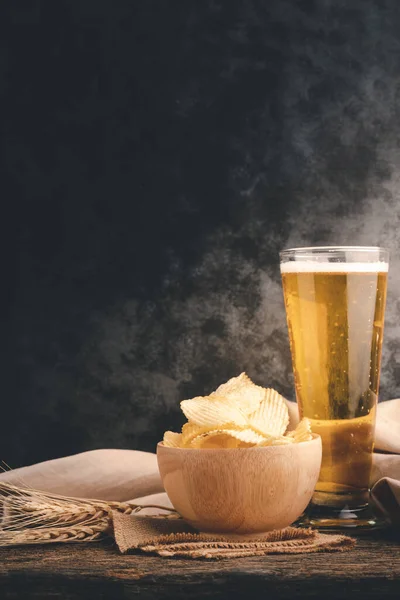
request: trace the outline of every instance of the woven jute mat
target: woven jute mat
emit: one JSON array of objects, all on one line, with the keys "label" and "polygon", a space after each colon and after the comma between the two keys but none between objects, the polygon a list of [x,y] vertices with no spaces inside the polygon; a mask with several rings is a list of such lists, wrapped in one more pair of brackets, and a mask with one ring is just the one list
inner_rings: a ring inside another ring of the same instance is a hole
[{"label": "woven jute mat", "polygon": [[197,559],[216,559],[257,556],[271,554],[290,554],[324,552],[340,552],[352,549],[356,541],[344,535],[323,534],[311,529],[290,527],[265,534],[261,537],[255,534],[253,538],[246,537],[245,541],[226,536],[199,533],[181,519],[173,518],[165,518],[125,515],[114,511],[112,515],[115,539],[119,548],[122,553],[133,551],[156,554],[163,557],[175,557]]}]

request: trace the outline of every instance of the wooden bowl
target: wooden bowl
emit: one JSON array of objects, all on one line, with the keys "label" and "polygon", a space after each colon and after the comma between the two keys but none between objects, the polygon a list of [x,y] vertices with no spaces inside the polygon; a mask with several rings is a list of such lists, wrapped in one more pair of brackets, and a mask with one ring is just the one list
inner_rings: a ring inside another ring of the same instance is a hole
[{"label": "wooden bowl", "polygon": [[286,527],[293,523],[302,513],[311,499],[320,471],[322,451],[320,436],[314,435],[311,441],[282,446],[257,447],[236,449],[186,449],[165,447],[161,442],[157,447],[158,465],[164,487],[174,507],[183,518],[195,528],[203,532],[214,532],[244,535],[265,532]]}]

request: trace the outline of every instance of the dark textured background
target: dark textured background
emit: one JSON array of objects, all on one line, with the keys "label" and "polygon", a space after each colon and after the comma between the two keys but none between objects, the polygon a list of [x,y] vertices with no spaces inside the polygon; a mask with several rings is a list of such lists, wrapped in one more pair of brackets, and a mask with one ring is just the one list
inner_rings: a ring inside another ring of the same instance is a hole
[{"label": "dark textured background", "polygon": [[140,0],[14,1],[0,6],[0,104],[3,268],[2,405],[1,457],[14,466],[97,447],[126,447],[152,450],[165,428],[179,426],[178,400],[210,391],[222,381],[245,370],[257,383],[271,385],[293,399],[293,385],[278,265],[278,251],[285,246],[313,244],[382,244],[392,251],[381,398],[399,396],[400,373],[399,172],[400,4],[397,0],[293,0],[191,1]]}]

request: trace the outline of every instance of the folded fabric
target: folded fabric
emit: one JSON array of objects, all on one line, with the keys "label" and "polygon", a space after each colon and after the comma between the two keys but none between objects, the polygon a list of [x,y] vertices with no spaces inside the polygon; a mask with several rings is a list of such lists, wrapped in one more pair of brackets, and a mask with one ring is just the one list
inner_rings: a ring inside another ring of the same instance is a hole
[{"label": "folded fabric", "polygon": [[0,481],[16,485],[26,485],[32,488],[58,494],[83,498],[95,498],[101,500],[113,500],[123,502],[136,497],[145,496],[164,491],[158,469],[156,454],[134,450],[110,449],[99,449],[57,459],[47,461],[30,466],[19,468],[0,474]]}]

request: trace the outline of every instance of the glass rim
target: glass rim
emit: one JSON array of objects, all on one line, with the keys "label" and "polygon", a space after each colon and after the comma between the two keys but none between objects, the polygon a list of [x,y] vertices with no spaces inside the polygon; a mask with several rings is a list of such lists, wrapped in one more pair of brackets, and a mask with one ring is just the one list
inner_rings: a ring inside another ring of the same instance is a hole
[{"label": "glass rim", "polygon": [[349,252],[356,256],[359,254],[359,258],[362,259],[362,254],[366,257],[370,255],[378,255],[377,257],[379,262],[389,262],[389,251],[387,248],[379,246],[308,246],[306,247],[295,247],[285,249],[279,252],[280,259],[284,260],[292,257],[296,260],[296,257],[311,258],[316,258],[329,255],[333,258],[337,255]]},{"label": "glass rim", "polygon": [[330,252],[341,251],[358,251],[365,252],[372,251],[377,252],[375,251],[390,252],[387,248],[380,246],[348,246],[345,245],[341,246],[316,246],[294,247],[283,249],[280,254],[292,252],[303,251],[307,252],[320,251],[326,251]]}]

